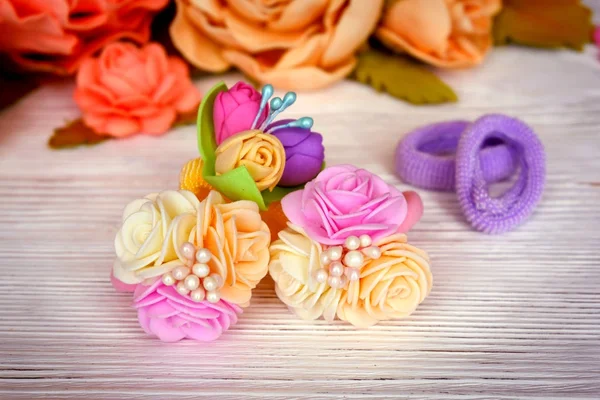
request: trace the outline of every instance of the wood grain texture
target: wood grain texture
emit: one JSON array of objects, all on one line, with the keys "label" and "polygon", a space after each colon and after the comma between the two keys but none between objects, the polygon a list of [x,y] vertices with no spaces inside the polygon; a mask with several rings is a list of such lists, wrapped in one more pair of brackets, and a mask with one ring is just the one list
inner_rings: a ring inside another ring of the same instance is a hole
[{"label": "wood grain texture", "polygon": [[[474,119],[485,113],[502,112],[522,118],[538,132],[548,152],[548,181],[543,201],[530,221],[514,232],[496,237],[473,232],[464,222],[453,194],[421,191],[427,213],[408,238],[432,255],[434,287],[431,295],[410,319],[382,323],[365,332],[342,323],[304,322],[294,317],[276,298],[270,278],[261,283],[239,323],[218,341],[207,345],[191,342],[164,344],[145,336],[137,322],[129,295],[114,293],[108,279],[113,257],[112,243],[124,205],[130,200],[177,185],[179,168],[197,154],[194,127],[180,128],[160,138],[142,137],[71,150],[50,152],[45,144],[53,128],[77,116],[70,85],[47,86],[0,115],[0,399],[188,399],[206,397],[229,399],[377,398],[444,399],[596,399],[600,397],[600,164],[600,67],[596,49],[589,46],[584,54],[513,48],[496,49],[482,68],[443,73],[443,78],[456,88],[462,101],[456,104],[418,108],[393,100],[349,81],[320,92],[302,94],[291,111],[294,116],[312,115],[325,136],[328,164],[351,163],[371,170],[402,189],[408,188],[393,175],[393,149],[403,134],[422,124],[445,119]],[[209,79],[197,82],[204,92],[217,80]],[[226,76],[228,84],[240,77]]]}]

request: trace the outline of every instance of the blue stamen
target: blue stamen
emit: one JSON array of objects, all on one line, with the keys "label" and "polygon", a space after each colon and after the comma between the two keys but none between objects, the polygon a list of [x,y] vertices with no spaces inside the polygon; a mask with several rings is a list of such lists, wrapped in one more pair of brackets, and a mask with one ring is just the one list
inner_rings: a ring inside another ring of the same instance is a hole
[{"label": "blue stamen", "polygon": [[260,106],[256,116],[251,127],[251,129],[256,129],[256,126],[269,100],[272,96],[274,92],[274,88],[271,84],[267,84],[262,88],[261,92],[262,96]]},{"label": "blue stamen", "polygon": [[308,129],[312,128],[313,124],[314,123],[312,118],[308,117],[303,117],[299,119],[286,124],[273,127],[269,129],[267,133],[272,133],[278,130],[286,128],[294,128],[296,127],[304,129]]},{"label": "blue stamen", "polygon": [[290,106],[295,102],[297,97],[295,92],[287,92],[282,101],[278,98],[273,99],[271,103],[272,110],[269,116],[266,121],[262,125],[261,130],[267,127],[274,119],[278,115]]}]

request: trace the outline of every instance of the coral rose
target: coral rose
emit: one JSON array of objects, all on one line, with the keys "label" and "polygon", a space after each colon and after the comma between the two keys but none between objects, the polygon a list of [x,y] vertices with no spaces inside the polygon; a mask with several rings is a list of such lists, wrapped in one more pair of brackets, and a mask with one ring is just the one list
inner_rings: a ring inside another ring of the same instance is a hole
[{"label": "coral rose", "polygon": [[317,282],[314,278],[315,272],[321,268],[320,259],[322,251],[322,246],[308,237],[302,229],[291,224],[279,233],[279,240],[273,242],[270,248],[271,254],[271,261],[269,267],[270,274],[274,281],[277,295],[291,310],[301,318],[307,320],[319,319],[322,315],[329,322],[334,321],[339,302],[342,296],[343,290],[338,288],[333,288],[324,283]]},{"label": "coral rose", "polygon": [[368,261],[360,270],[360,280],[350,282],[340,301],[337,314],[340,319],[347,321],[359,328],[365,328],[384,320],[404,318],[411,314],[417,307],[430,293],[432,285],[432,278],[427,253],[408,244],[405,234],[396,234],[374,243],[381,249],[382,254],[380,258]]},{"label": "coral rose", "polygon": [[[251,86],[243,82],[238,82],[231,88],[218,94],[215,100],[213,114],[216,144],[220,144],[226,139],[235,134],[251,129],[252,125],[260,107],[262,95]],[[257,126],[261,125],[267,117],[269,109],[267,104],[257,122]]]},{"label": "coral rose", "polygon": [[440,67],[468,67],[481,63],[492,44],[491,34],[492,18],[501,8],[501,0],[400,0],[391,2],[384,12],[384,16],[376,32],[376,36],[392,49],[407,52],[425,62]]},{"label": "coral rose", "polygon": [[286,157],[284,148],[280,141],[273,135],[264,133],[258,130],[249,130],[230,137],[218,146],[215,153],[216,158],[215,165],[215,170],[218,175],[224,174],[238,167],[242,166],[246,167],[249,173],[254,180],[257,186],[260,191],[267,189],[272,190],[279,182],[283,174],[285,167]]},{"label": "coral rose", "polygon": [[283,211],[292,223],[301,227],[313,239],[325,245],[340,245],[350,236],[368,235],[377,240],[400,231],[406,231],[421,218],[422,204],[419,196],[413,192],[403,193],[386,183],[379,177],[365,170],[349,165],[340,165],[327,168],[320,173],[314,180],[306,184],[305,188],[291,193],[282,199]]},{"label": "coral rose", "polygon": [[237,322],[238,316],[243,310],[238,306],[227,302],[223,300],[213,303],[207,301],[195,302],[179,293],[172,287],[165,286],[159,278],[150,286],[138,285],[134,293],[134,305],[138,311],[138,319],[145,332],[156,337],[165,342],[175,342],[185,338],[201,341],[211,341],[217,339],[225,331]]},{"label": "coral rose", "polygon": [[150,24],[154,15],[167,4],[168,0],[93,0],[81,1],[65,0],[43,1],[21,0],[0,0],[0,53],[8,53],[15,62],[25,69],[63,74],[71,74],[75,72],[83,59],[89,56],[110,42],[120,39],[127,39],[140,43],[146,43],[150,36]]},{"label": "coral rose", "polygon": [[84,123],[97,132],[118,137],[124,137],[141,131],[150,134],[158,134],[166,132],[175,121],[178,113],[187,113],[193,111],[198,105],[201,96],[190,80],[188,67],[183,61],[175,57],[168,57],[162,47],[157,44],[149,44],[142,48],[138,48],[132,44],[119,42],[108,45],[97,58],[89,58],[84,61],[77,75],[77,86],[74,96],[77,103],[83,112]]},{"label": "coral rose", "polygon": [[373,31],[381,12],[383,0],[359,0],[247,1],[177,0],[177,14],[170,30],[173,43],[189,61],[200,69],[216,72],[225,71],[233,65],[261,83],[269,82],[278,87],[288,89],[309,89],[320,88],[342,79],[352,71],[356,62],[354,54]]},{"label": "coral rose", "polygon": [[174,191],[169,190],[156,194],[151,194],[143,198],[132,201],[125,208],[122,219],[122,225],[115,238],[114,245],[117,258],[113,267],[114,278],[126,284],[136,284],[153,277],[158,276],[179,264],[176,250],[187,241],[196,221],[196,213],[200,203],[194,194],[186,190]]}]

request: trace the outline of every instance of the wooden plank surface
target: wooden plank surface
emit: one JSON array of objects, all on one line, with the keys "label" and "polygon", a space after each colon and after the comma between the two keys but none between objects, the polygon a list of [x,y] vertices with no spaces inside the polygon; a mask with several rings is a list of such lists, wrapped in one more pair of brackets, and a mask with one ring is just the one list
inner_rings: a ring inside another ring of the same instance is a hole
[{"label": "wooden plank surface", "polygon": [[[499,112],[520,117],[536,129],[548,153],[548,182],[543,201],[530,221],[514,232],[496,237],[474,232],[465,224],[453,194],[421,191],[426,207],[425,216],[409,236],[410,241],[431,253],[435,287],[425,303],[407,320],[382,323],[366,332],[341,323],[305,322],[293,317],[276,297],[270,277],[261,283],[239,323],[218,341],[207,345],[188,341],[169,345],[145,336],[138,324],[128,295],[115,293],[107,280],[113,257],[112,241],[125,203],[148,193],[175,187],[181,164],[197,155],[194,127],[180,128],[160,138],[142,137],[67,151],[50,151],[44,145],[53,128],[78,115],[70,85],[47,86],[0,115],[0,358],[0,399],[156,399],[212,397],[226,399],[299,398],[525,399],[600,399],[600,94],[600,65],[596,49],[589,46],[584,54],[513,48],[496,49],[482,68],[443,73],[443,78],[456,88],[462,100],[456,104],[416,108],[347,81],[321,92],[303,93],[291,111],[292,116],[313,115],[318,130],[324,133],[328,164],[353,163],[379,174],[387,181],[407,189],[393,174],[393,149],[402,135],[421,124],[448,119],[474,119],[486,113]],[[197,85],[205,92],[217,79],[200,80]],[[240,76],[229,75],[225,80],[232,84]]]}]

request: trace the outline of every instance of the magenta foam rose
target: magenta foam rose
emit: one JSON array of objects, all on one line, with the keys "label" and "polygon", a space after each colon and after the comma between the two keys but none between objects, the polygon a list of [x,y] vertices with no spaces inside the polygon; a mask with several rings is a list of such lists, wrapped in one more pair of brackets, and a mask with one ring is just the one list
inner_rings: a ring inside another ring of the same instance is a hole
[{"label": "magenta foam rose", "polygon": [[172,286],[167,286],[159,279],[150,286],[138,285],[134,293],[134,305],[138,312],[138,320],[145,332],[156,337],[165,342],[175,342],[186,338],[205,342],[217,339],[224,332],[237,322],[238,316],[243,310],[237,305],[221,300],[215,303],[207,301],[195,302],[187,295],[182,295]]},{"label": "magenta foam rose", "polygon": [[403,193],[386,183],[379,177],[363,169],[350,165],[340,165],[327,168],[318,174],[316,178],[306,184],[305,188],[289,194],[282,199],[282,208],[289,221],[304,230],[308,236],[322,244],[329,245],[340,245],[350,236],[368,235],[375,241],[398,232],[405,232],[421,218],[423,207],[420,197],[414,192]]},{"label": "magenta foam rose", "polygon": [[[255,118],[260,108],[261,94],[251,86],[243,82],[238,82],[227,91],[219,93],[216,98],[214,104],[213,115],[216,143],[218,145],[231,136],[244,131],[251,129]],[[267,105],[258,120],[258,127],[262,124],[267,117],[269,110]]]},{"label": "magenta foam rose", "polygon": [[[301,185],[315,178],[321,170],[325,156],[322,135],[309,129],[297,127],[290,127],[275,130],[272,134],[278,138],[283,145],[285,150],[286,160],[285,168],[281,179],[278,186],[291,187]],[[271,124],[268,128],[267,131],[274,127],[287,124],[294,120],[288,119]]]}]

